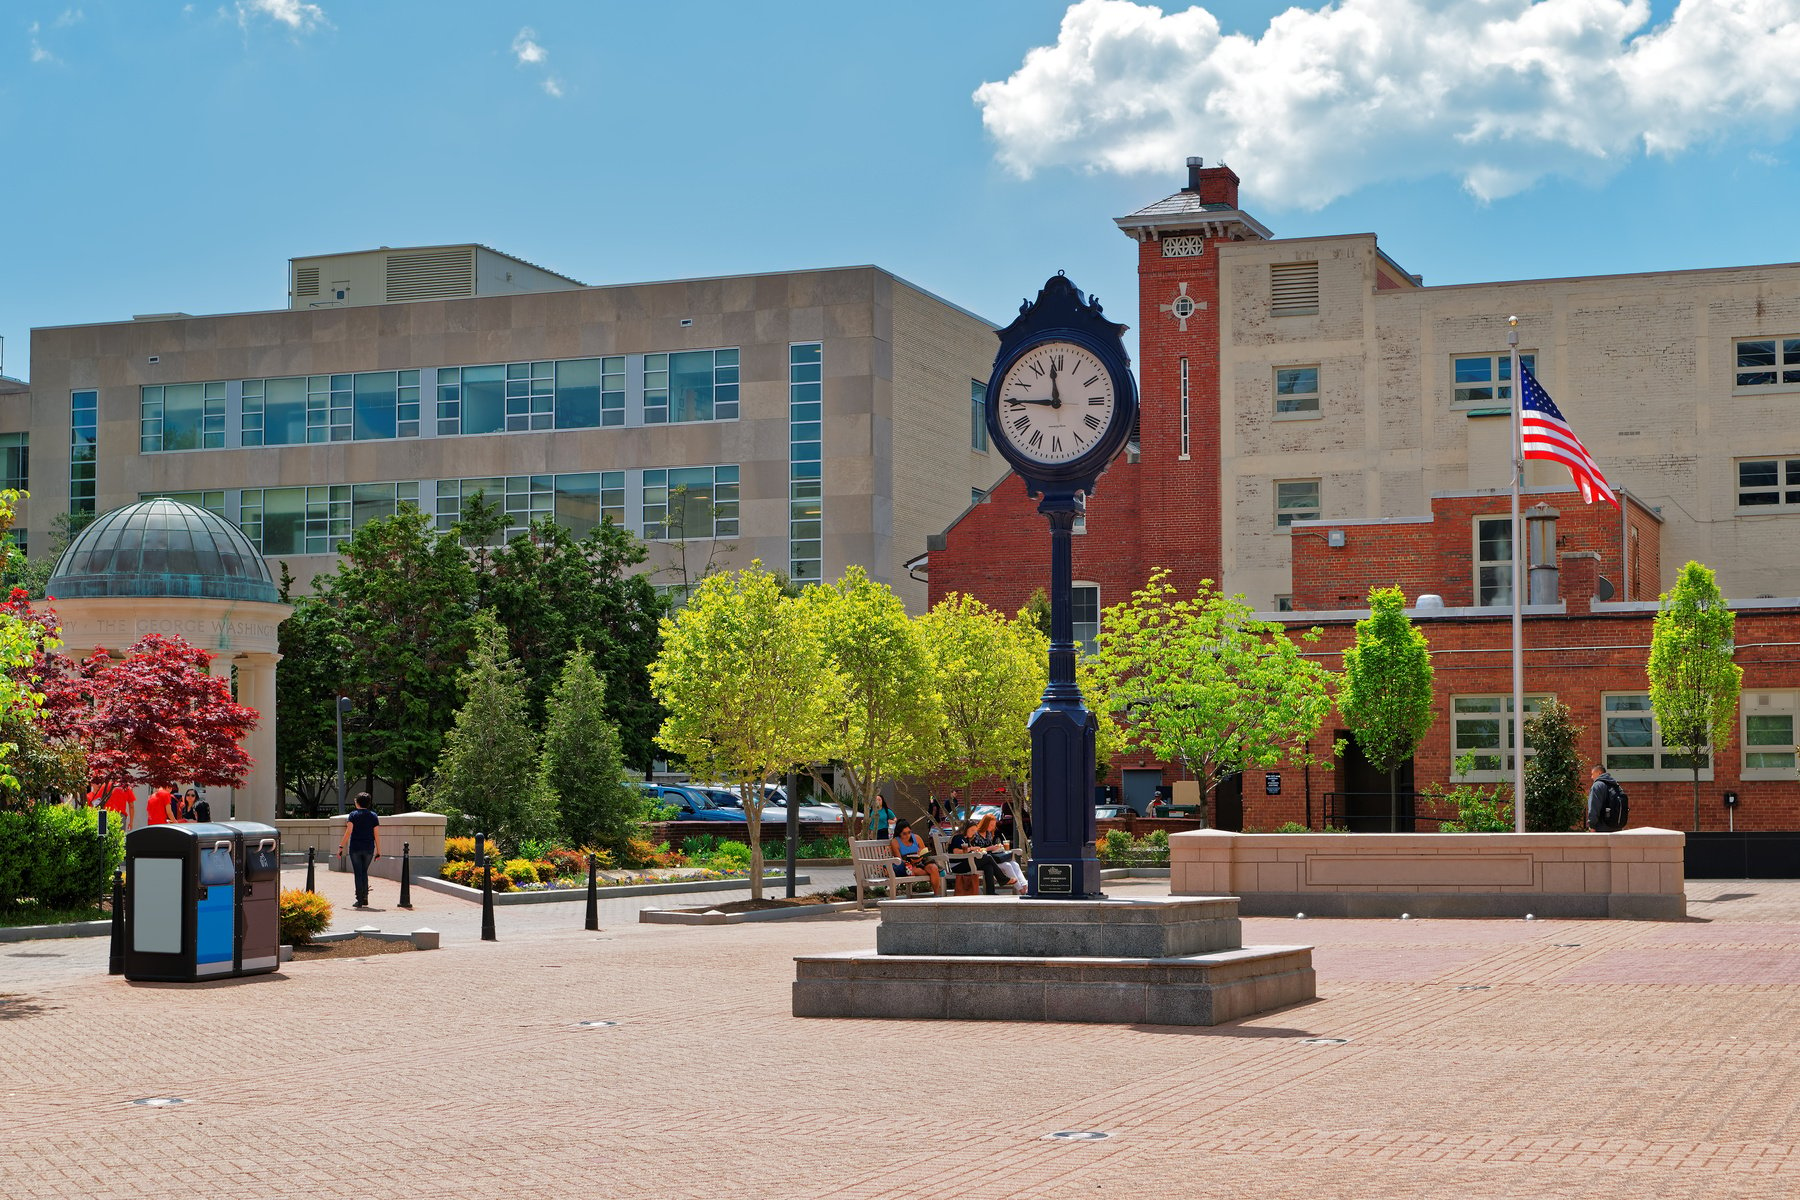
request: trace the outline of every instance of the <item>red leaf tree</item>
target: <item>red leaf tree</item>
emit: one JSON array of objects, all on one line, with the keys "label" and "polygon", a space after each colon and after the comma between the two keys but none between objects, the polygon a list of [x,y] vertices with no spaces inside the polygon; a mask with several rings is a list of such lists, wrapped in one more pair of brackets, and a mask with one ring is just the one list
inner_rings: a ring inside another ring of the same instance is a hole
[{"label": "red leaf tree", "polygon": [[109,790],[116,785],[193,783],[208,786],[240,787],[253,762],[238,744],[259,720],[255,710],[233,701],[228,681],[207,673],[211,655],[180,639],[150,634],[132,645],[123,661],[114,661],[102,648],[80,665],[74,684],[87,708],[74,735],[85,748],[92,782]]},{"label": "red leaf tree", "polygon": [[23,669],[13,672],[15,680],[31,691],[42,695],[43,699],[33,718],[45,737],[53,741],[79,739],[80,730],[89,710],[88,696],[73,661],[59,650],[61,627],[53,609],[34,607],[25,589],[13,588],[7,601],[0,603],[0,615],[9,616],[21,622],[32,635],[34,646],[33,659]]}]

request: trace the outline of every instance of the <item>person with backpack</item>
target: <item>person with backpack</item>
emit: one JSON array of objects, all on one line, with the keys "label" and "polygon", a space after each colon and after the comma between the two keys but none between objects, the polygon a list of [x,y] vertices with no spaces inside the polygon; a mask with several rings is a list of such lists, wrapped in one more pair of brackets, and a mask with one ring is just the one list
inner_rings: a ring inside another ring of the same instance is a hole
[{"label": "person with backpack", "polygon": [[1623,829],[1628,821],[1628,801],[1624,790],[1602,765],[1596,764],[1590,770],[1591,783],[1586,810],[1586,824],[1588,829],[1595,832],[1610,833]]}]

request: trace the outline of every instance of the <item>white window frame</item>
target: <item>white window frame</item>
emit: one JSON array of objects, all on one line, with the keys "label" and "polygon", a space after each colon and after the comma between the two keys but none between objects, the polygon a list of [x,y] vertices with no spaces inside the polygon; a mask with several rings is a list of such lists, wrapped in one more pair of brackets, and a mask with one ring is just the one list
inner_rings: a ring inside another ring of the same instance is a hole
[{"label": "white window frame", "polygon": [[[1320,400],[1322,390],[1321,379],[1322,372],[1319,364],[1293,364],[1274,367],[1272,377],[1273,417],[1277,420],[1313,419],[1322,416]],[[1282,378],[1285,373],[1297,373],[1312,371],[1312,390],[1308,392],[1282,392]],[[1284,409],[1284,402],[1290,406]]]},{"label": "white window frame", "polygon": [[[1472,597],[1476,607],[1490,607],[1509,608],[1512,602],[1510,589],[1513,585],[1512,522],[1511,517],[1476,516],[1472,522]],[[1507,527],[1508,555],[1503,561],[1482,559],[1482,530],[1484,523],[1498,523]],[[1483,600],[1482,569],[1490,567],[1503,574],[1507,581],[1505,598],[1500,600],[1498,592],[1494,600]]]},{"label": "white window frame", "polygon": [[[1073,594],[1091,590],[1094,598],[1094,606],[1095,620],[1090,623],[1075,621],[1073,634],[1079,654],[1092,653],[1101,627],[1102,614],[1101,593],[1100,584],[1086,581],[1075,581],[1072,585],[1071,610],[1073,615]],[[1090,624],[1093,631],[1092,637],[1083,638],[1082,627]]]},{"label": "white window frame", "polygon": [[[1510,408],[1512,401],[1512,389],[1510,352],[1484,353],[1455,354],[1450,356],[1448,382],[1450,406],[1453,411],[1464,411],[1498,407]],[[1472,380],[1459,385],[1457,376],[1458,364],[1478,361],[1488,363],[1488,379],[1480,381]],[[1521,351],[1520,358],[1524,366],[1535,374],[1537,370],[1535,351]],[[1460,394],[1484,388],[1494,393],[1489,398],[1475,398]]]},{"label": "white window frame", "polygon": [[[1770,457],[1761,456],[1734,460],[1737,475],[1736,484],[1736,507],[1739,512],[1750,514],[1761,514],[1785,512],[1800,512],[1800,455]],[[1753,464],[1766,464],[1773,467],[1776,473],[1776,482],[1772,485],[1745,485],[1743,478],[1743,468]],[[1746,495],[1773,495],[1774,503],[1746,503]]]},{"label": "white window frame", "polygon": [[[1291,522],[1298,520],[1317,520],[1322,516],[1322,480],[1317,478],[1274,480],[1274,518],[1276,532],[1285,534],[1291,532]],[[1310,484],[1314,487],[1315,505],[1310,509],[1295,509],[1287,512],[1287,520],[1283,521],[1282,487],[1297,484]]]},{"label": "white window frame", "polygon": [[[1451,698],[1449,727],[1451,771],[1453,779],[1472,782],[1508,782],[1513,776],[1513,740],[1514,736],[1511,694],[1457,694]],[[1480,721],[1497,721],[1500,726],[1500,744],[1487,754],[1488,747],[1461,746],[1460,727]],[[1473,752],[1480,758],[1499,758],[1497,767],[1480,766],[1465,774],[1457,774],[1455,764],[1460,757]],[[1524,708],[1527,719],[1541,710],[1543,703],[1554,697],[1554,693],[1538,693],[1524,696]],[[1536,752],[1527,739],[1524,751],[1525,758],[1531,758]],[[1476,704],[1489,705],[1485,708],[1474,708]],[[1464,705],[1470,706],[1467,711],[1458,711]]]},{"label": "white window frame", "polygon": [[[1734,394],[1738,395],[1800,391],[1800,334],[1788,334],[1735,338],[1732,344]],[[1772,343],[1776,362],[1767,366],[1743,366],[1741,360],[1744,345],[1754,343]],[[1744,383],[1744,379],[1760,374],[1771,374],[1777,377],[1773,383]]]},{"label": "white window frame", "polygon": [[[1694,774],[1687,764],[1670,764],[1664,760],[1680,758],[1680,752],[1664,745],[1660,723],[1651,707],[1647,692],[1607,692],[1602,694],[1601,728],[1603,764],[1614,777],[1622,781],[1690,780]],[[1612,744],[1611,723],[1612,719],[1641,719],[1645,717],[1651,720],[1651,743],[1648,747],[1620,746],[1616,753]],[[1656,765],[1650,768],[1615,765],[1614,760],[1625,755],[1640,755],[1646,753],[1652,756]],[[1643,709],[1616,711],[1606,707],[1610,701],[1622,698],[1642,699]],[[1714,780],[1716,753],[1709,747],[1705,753],[1706,763],[1699,772],[1700,781]]]},{"label": "white window frame", "polygon": [[1190,375],[1188,358],[1183,357],[1179,359],[1179,398],[1180,446],[1179,459],[1185,461],[1190,460]]},{"label": "white window frame", "polygon": [[[1794,781],[1800,778],[1800,756],[1794,744],[1800,737],[1800,694],[1793,691],[1744,692],[1740,701],[1739,721],[1740,745],[1742,749],[1740,780]],[[1753,745],[1750,738],[1750,723],[1754,718],[1785,718],[1788,723],[1788,743],[1760,742]],[[1767,757],[1785,758],[1785,762],[1751,766],[1751,754]]]}]

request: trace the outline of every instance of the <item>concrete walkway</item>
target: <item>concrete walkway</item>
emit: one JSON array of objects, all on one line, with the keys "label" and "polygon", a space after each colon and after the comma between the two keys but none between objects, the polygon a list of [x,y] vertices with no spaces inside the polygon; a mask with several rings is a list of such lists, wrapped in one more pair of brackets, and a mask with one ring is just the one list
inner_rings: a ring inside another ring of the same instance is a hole
[{"label": "concrete walkway", "polygon": [[[1320,1000],[1217,1029],[793,1019],[787,1009],[794,953],[870,946],[873,914],[726,927],[608,926],[598,935],[562,925],[517,926],[489,945],[460,933],[467,916],[430,904],[406,921],[445,929],[444,951],[294,964],[278,975],[203,985],[133,985],[86,970],[29,975],[45,960],[1,957],[0,1196],[61,1197],[772,1197],[1200,1197],[1416,1200],[1529,1197],[1731,1199],[1800,1195],[1800,883],[1720,880],[1689,887],[1695,919],[1675,923],[1246,920],[1246,941],[1315,943]],[[1119,894],[1158,894],[1161,884],[1108,885]],[[1096,1140],[1048,1139],[1057,1130],[1106,1133]],[[160,1095],[189,1101],[169,1108],[128,1103]],[[7,951],[74,948],[40,941]]]}]

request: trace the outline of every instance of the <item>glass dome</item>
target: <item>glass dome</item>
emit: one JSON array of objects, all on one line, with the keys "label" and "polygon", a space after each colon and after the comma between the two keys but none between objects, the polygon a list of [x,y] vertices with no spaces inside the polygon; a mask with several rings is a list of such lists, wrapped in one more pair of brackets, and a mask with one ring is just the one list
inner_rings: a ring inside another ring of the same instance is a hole
[{"label": "glass dome", "polygon": [[280,597],[265,561],[242,532],[224,517],[171,499],[153,499],[122,507],[100,516],[77,535],[57,561],[45,588],[48,599],[99,597],[185,597],[277,603]]}]

